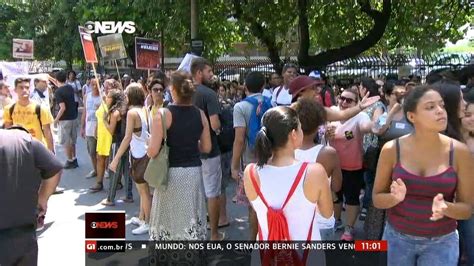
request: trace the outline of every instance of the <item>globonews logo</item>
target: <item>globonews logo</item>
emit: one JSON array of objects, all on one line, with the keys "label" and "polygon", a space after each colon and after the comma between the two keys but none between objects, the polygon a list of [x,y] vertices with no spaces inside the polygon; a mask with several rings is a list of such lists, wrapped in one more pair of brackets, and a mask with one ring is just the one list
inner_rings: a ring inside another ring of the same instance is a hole
[{"label": "globonews logo", "polygon": [[91,239],[125,239],[125,211],[119,211],[117,212],[102,212],[86,213],[85,216],[86,238]]},{"label": "globonews logo", "polygon": [[131,34],[135,33],[136,29],[135,26],[135,22],[129,21],[87,21],[84,26],[86,28],[86,32],[90,34],[94,33],[97,34],[108,34],[121,33],[125,32],[126,33]]}]

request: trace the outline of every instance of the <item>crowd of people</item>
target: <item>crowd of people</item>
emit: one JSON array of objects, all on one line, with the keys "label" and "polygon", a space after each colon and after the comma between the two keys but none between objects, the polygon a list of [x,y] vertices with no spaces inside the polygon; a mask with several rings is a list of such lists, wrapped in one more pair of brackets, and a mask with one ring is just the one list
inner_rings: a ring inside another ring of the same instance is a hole
[{"label": "crowd of people", "polygon": [[[95,184],[88,189],[90,193],[104,193],[103,205],[115,206],[117,190],[125,189],[124,202],[134,202],[132,186],[134,182],[139,195],[139,216],[131,218],[135,235],[146,234],[153,240],[222,240],[227,237],[219,229],[231,225],[227,212],[226,188],[233,179],[236,183],[236,191],[232,201],[249,210],[249,240],[354,240],[357,220],[364,222],[364,239],[388,240],[388,265],[456,265],[462,258],[470,265],[474,264],[474,180],[473,176],[474,136],[474,74],[462,89],[458,81],[436,73],[428,76],[424,85],[420,80],[389,80],[364,77],[345,87],[334,86],[317,70],[307,75],[298,75],[298,67],[293,64],[284,64],[282,74],[272,73],[268,78],[260,72],[250,72],[242,85],[234,81],[220,81],[214,75],[211,64],[203,58],[195,58],[189,72],[156,73],[135,82],[125,75],[122,80],[110,76],[102,80],[91,77],[82,87],[74,72],[58,72],[54,77],[34,79],[34,90],[30,90],[30,79],[16,78],[13,91],[18,98],[13,102],[7,84],[0,81],[1,127],[28,132],[31,137],[22,139],[34,144],[27,152],[33,157],[42,179],[37,217],[45,217],[49,195],[61,192],[55,189],[61,174],[55,154],[53,136],[56,130],[67,157],[64,171],[79,167],[76,151],[78,134],[84,138],[92,167],[86,178],[95,178]],[[158,186],[150,182],[146,173],[154,158],[158,158],[165,147],[168,153],[166,185]],[[0,166],[7,170],[8,142],[16,143],[18,151],[20,139],[8,130],[0,130]],[[14,180],[21,180],[19,171],[9,170],[0,174],[6,176],[4,186],[14,186]],[[0,231],[19,226],[15,220],[1,220]],[[342,230],[341,239],[336,239],[336,230]],[[110,183],[104,185],[106,176]]]}]

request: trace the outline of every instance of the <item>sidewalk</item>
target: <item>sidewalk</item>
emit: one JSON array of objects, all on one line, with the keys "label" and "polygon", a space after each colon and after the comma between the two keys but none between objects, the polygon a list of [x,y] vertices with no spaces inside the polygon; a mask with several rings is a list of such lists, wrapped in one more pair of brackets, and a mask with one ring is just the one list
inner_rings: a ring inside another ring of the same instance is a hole
[{"label": "sidewalk", "polygon": [[[138,216],[139,198],[135,186],[133,190],[134,203],[117,202],[115,206],[107,207],[99,204],[107,195],[108,179],[104,180],[105,191],[90,194],[87,189],[93,185],[96,179],[86,179],[85,176],[92,170],[85,142],[82,138],[78,138],[77,153],[79,168],[64,171],[59,186],[65,190],[63,194],[51,196],[45,221],[45,229],[38,233],[38,239],[39,251],[38,264],[47,266],[54,265],[85,265],[85,226],[84,221],[86,212],[114,210],[124,210],[126,214],[126,240],[148,240],[148,235],[134,235],[130,232],[136,227],[130,224],[130,219],[134,216]],[[231,221],[230,226],[221,230],[226,232],[226,239],[231,240],[248,240],[248,213],[247,208],[233,203],[231,200],[235,193],[235,182],[231,182],[227,190],[227,208],[229,217]],[[56,152],[59,159],[64,162],[66,161],[64,151],[60,146],[56,146]],[[356,238],[362,238],[362,223],[358,222],[356,228]],[[116,200],[125,195],[125,188],[117,192]],[[343,232],[337,231],[338,238]]]}]

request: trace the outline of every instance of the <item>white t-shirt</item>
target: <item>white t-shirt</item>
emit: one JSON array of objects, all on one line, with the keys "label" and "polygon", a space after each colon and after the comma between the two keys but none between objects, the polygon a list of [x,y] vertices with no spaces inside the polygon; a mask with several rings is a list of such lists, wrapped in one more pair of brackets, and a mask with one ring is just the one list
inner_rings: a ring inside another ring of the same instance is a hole
[{"label": "white t-shirt", "polygon": [[366,123],[371,122],[369,117],[365,112],[361,112],[343,123],[339,121],[330,124],[336,126],[335,137],[330,142],[331,146],[335,148],[339,157],[341,164],[341,169],[351,171],[359,170],[363,168],[363,138],[364,134],[360,131],[360,127]]},{"label": "white t-shirt", "polygon": [[50,108],[49,96],[47,92],[43,92],[45,97],[43,99],[35,89],[31,94],[30,97],[31,100],[44,107],[48,109]]},{"label": "white t-shirt", "polygon": [[[320,144],[306,150],[303,150],[299,149],[295,150],[295,158],[300,161],[305,162],[312,163],[316,162],[320,152],[324,146]],[[325,218],[321,215],[319,211],[317,211],[315,217],[316,221],[318,225],[319,229],[333,229],[335,224],[335,221],[334,214],[329,218]],[[331,183],[331,179],[329,179],[329,184]]]},{"label": "white t-shirt", "polygon": [[[273,92],[272,99],[271,101],[273,106],[287,106],[291,105],[292,100],[292,96],[289,92],[289,88],[287,88],[282,85],[283,86],[276,87]],[[278,94],[278,98],[277,96]]]},{"label": "white t-shirt", "polygon": [[96,137],[97,121],[96,114],[95,114],[101,103],[101,99],[100,95],[98,96],[93,96],[92,92],[89,92],[86,96],[86,104],[85,109],[86,113],[85,130],[85,135],[89,137]]},{"label": "white t-shirt", "polygon": [[262,93],[262,95],[271,99],[273,94],[273,89],[269,89],[265,88]]},{"label": "white t-shirt", "polygon": [[71,85],[74,89],[74,93],[75,101],[78,102],[79,102],[79,98],[78,94],[81,89],[82,89],[81,84],[79,80],[72,81],[72,82],[68,80],[67,83],[67,84]]}]

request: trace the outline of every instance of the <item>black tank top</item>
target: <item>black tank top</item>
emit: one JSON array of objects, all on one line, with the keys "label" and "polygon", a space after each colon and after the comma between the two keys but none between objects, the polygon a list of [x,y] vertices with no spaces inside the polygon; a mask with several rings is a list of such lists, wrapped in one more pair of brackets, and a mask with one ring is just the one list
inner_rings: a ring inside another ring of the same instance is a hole
[{"label": "black tank top", "polygon": [[203,129],[200,111],[196,106],[185,106],[169,105],[168,108],[172,115],[172,123],[170,127],[167,131],[169,151],[169,167],[194,167],[201,166],[200,153],[198,145]]}]

